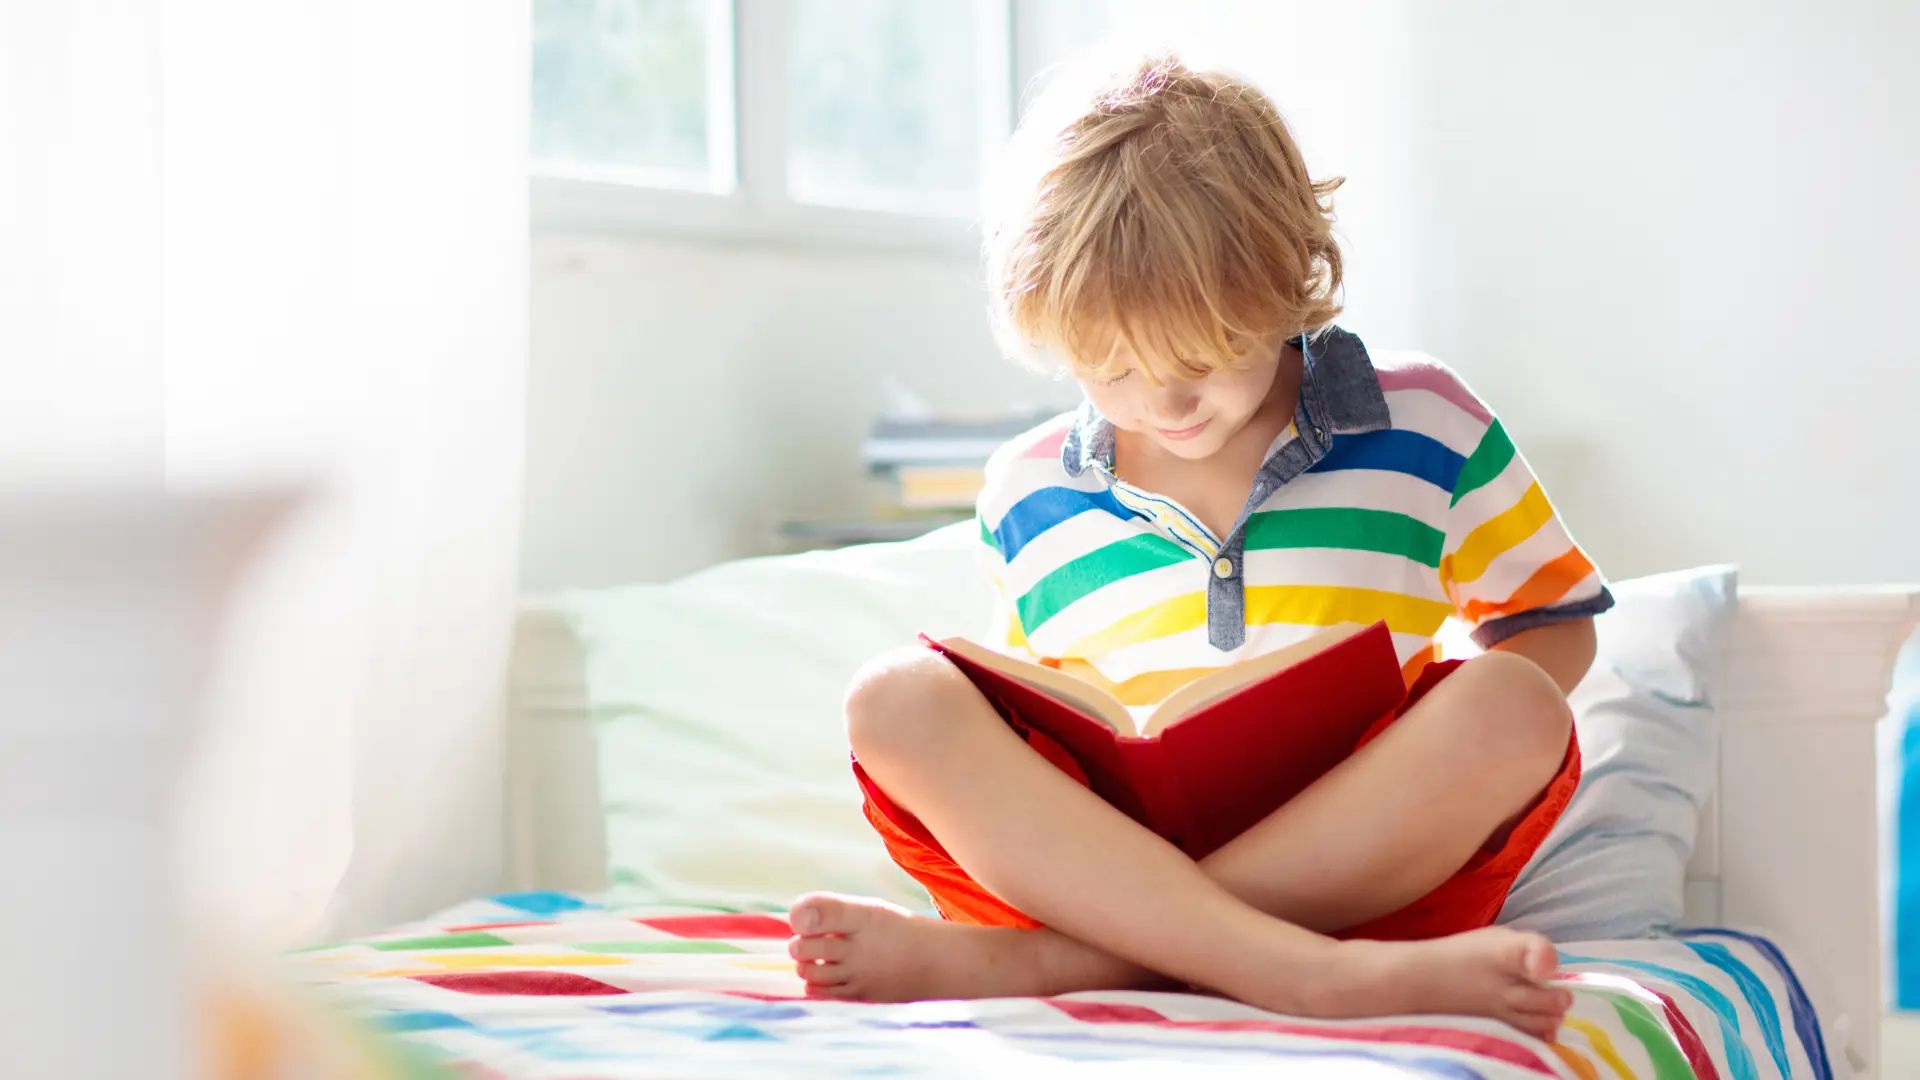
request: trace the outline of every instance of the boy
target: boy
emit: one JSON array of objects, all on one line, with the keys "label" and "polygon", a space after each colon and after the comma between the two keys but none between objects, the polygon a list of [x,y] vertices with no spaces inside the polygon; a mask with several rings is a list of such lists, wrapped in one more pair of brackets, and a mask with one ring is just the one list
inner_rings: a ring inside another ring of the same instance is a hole
[{"label": "boy", "polygon": [[1143,711],[1194,676],[1342,623],[1387,621],[1410,682],[1434,656],[1432,636],[1449,614],[1465,619],[1488,652],[1458,667],[1327,776],[1219,851],[1196,863],[1086,790],[1070,758],[991,704],[946,660],[923,648],[882,656],[856,678],[845,707],[868,815],[901,865],[928,887],[945,919],[925,919],[877,902],[819,893],[795,903],[791,952],[813,994],[863,1000],[1038,995],[1183,981],[1285,1014],[1332,1017],[1441,1012],[1491,1016],[1544,1039],[1556,1031],[1572,999],[1550,984],[1557,956],[1545,939],[1492,926],[1510,885],[1573,794],[1580,768],[1566,696],[1593,661],[1592,617],[1612,604],[1602,579],[1568,536],[1498,423],[1449,370],[1424,357],[1373,360],[1356,337],[1332,326],[1341,271],[1327,199],[1339,181],[1312,182],[1274,106],[1247,82],[1158,57],[1077,95],[1056,122],[1039,109],[1021,127],[1038,166],[990,227],[988,265],[1001,331],[1015,349],[1062,355],[1086,394],[1082,408],[1015,441],[994,457],[979,505],[984,557],[1001,591],[1002,634],[992,642],[1104,684]]}]

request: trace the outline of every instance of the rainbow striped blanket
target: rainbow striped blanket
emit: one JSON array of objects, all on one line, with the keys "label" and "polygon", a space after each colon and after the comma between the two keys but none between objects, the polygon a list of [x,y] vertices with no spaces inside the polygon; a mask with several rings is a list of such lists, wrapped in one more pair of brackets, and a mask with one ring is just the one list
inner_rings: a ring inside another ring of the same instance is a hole
[{"label": "rainbow striped blanket", "polygon": [[300,979],[427,1058],[470,1080],[585,1080],[664,1077],[763,1077],[1162,1076],[1271,1076],[1413,1080],[1845,1080],[1842,1056],[1785,957],[1766,938],[1730,931],[1701,931],[1676,940],[1598,943],[1567,947],[1562,964],[1577,1004],[1557,1044],[1544,1044],[1491,1021],[1431,1016],[1334,1023],[1286,1018],[1218,998],[1169,993],[1103,992],[1053,998],[873,1005],[807,1000],[785,954],[789,928],[778,915],[608,909],[578,896],[544,892],[500,896],[463,905],[431,921],[356,942],[298,953],[290,959]]}]

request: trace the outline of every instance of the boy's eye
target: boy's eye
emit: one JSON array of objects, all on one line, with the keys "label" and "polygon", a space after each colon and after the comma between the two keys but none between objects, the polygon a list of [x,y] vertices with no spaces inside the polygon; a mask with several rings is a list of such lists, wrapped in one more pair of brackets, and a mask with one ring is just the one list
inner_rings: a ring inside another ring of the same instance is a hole
[{"label": "boy's eye", "polygon": [[1105,386],[1109,386],[1117,384],[1129,378],[1133,375],[1133,369],[1128,369],[1113,377],[1101,380],[1101,385]]}]

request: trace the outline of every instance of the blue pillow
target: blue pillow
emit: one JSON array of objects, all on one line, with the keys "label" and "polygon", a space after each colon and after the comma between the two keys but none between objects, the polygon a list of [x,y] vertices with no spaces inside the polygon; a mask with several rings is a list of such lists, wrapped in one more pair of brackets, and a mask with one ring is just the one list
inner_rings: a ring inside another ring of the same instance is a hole
[{"label": "blue pillow", "polygon": [[1664,932],[1680,924],[1683,912],[1685,869],[1694,848],[1700,814],[1714,790],[1720,726],[1713,702],[1715,668],[1737,600],[1737,572],[1718,565],[1613,583],[1617,606],[1596,619],[1598,650],[1593,668],[1570,697],[1583,758],[1583,777],[1571,805],[1517,880],[1499,922],[1565,941],[1639,938]]}]

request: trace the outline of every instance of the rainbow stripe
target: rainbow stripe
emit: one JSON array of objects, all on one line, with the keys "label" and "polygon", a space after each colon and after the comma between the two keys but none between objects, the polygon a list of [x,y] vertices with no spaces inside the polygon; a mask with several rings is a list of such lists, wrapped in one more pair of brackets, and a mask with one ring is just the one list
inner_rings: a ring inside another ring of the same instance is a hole
[{"label": "rainbow stripe", "polygon": [[[1774,943],[1765,938],[1739,931],[1724,929],[1682,931],[1679,935],[1687,945],[1698,953],[1710,937],[1722,937],[1745,945],[1765,958],[1784,987],[1796,1034],[1815,1070],[1815,1080],[1833,1080],[1823,1033],[1810,1000],[1793,968]],[[1721,946],[1722,953],[1730,960],[1732,955]]]},{"label": "rainbow stripe", "polygon": [[[1314,398],[1332,417],[1373,415],[1378,420],[1336,424],[1324,442],[1301,440],[1299,423],[1279,438],[1267,462],[1310,460],[1245,511],[1237,532],[1218,536],[1176,500],[1131,486],[1108,469],[1112,429],[1089,410],[1059,417],[1016,441],[992,460],[979,506],[984,563],[1003,595],[1002,625],[990,641],[1083,675],[1143,713],[1189,680],[1252,655],[1285,647],[1327,626],[1385,621],[1409,679],[1434,657],[1433,637],[1448,618],[1465,619],[1490,641],[1512,627],[1593,614],[1611,602],[1599,573],[1570,537],[1500,421],[1448,369],[1426,357],[1369,358],[1349,334],[1337,383],[1356,399],[1343,402],[1323,384]],[[1246,631],[1238,647],[1219,648],[1223,576],[1237,595],[1232,615]],[[1377,396],[1366,401],[1366,379],[1377,382]]]},{"label": "rainbow stripe", "polygon": [[[776,913],[618,909],[556,893],[530,893],[473,901],[424,923],[288,958],[392,1037],[435,1059],[460,1061],[486,1075],[578,1075],[583,1061],[622,1061],[652,1074],[713,1075],[716,1043],[763,1052],[724,1057],[726,1075],[744,1077],[929,1076],[927,1063],[961,1059],[1012,1075],[1051,1075],[1087,1058],[1126,1061],[1143,1074],[1181,1075],[1212,1063],[1238,1075],[1359,1075],[1394,1080],[1833,1080],[1819,1023],[1794,971],[1771,941],[1732,931],[1688,931],[1686,938],[1587,943],[1559,957],[1574,1004],[1555,1042],[1546,1045],[1488,1018],[1432,1015],[1338,1021],[1280,1016],[1212,995],[1110,991],[1056,997],[857,1006],[809,998],[786,953],[789,927]],[[536,1012],[541,1024],[513,1022]]]},{"label": "rainbow stripe", "polygon": [[[1753,1058],[1746,1045],[1737,1008],[1722,992],[1701,978],[1666,965],[1630,959],[1603,960],[1563,952],[1561,962],[1593,965],[1604,964],[1650,975],[1681,988],[1711,1008],[1718,1026],[1724,1054],[1732,1080],[1757,1080],[1758,1074]],[[1785,1072],[1785,1060],[1783,1051],[1775,1060]],[[1671,998],[1666,998],[1667,1007],[1672,1007]]]}]

